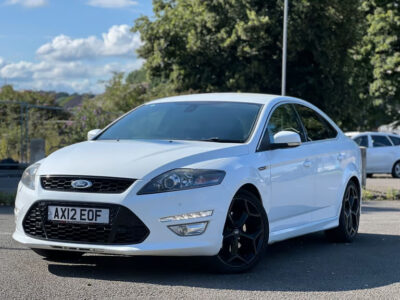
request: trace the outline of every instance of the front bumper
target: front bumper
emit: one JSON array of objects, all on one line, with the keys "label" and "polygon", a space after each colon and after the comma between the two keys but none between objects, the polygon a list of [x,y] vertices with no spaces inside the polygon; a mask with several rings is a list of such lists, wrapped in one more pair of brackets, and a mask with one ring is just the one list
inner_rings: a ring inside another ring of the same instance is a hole
[{"label": "front bumper", "polygon": [[[227,212],[231,201],[231,197],[223,185],[214,186],[183,191],[146,195],[136,195],[137,191],[143,184],[139,179],[128,190],[121,194],[109,194],[62,192],[46,191],[38,187],[35,191],[31,190],[20,184],[16,200],[15,214],[16,228],[13,237],[16,241],[28,247],[33,248],[68,250],[111,254],[134,255],[190,256],[209,256],[218,254],[222,244],[222,234]],[[131,245],[108,245],[53,241],[34,238],[25,234],[23,227],[23,220],[29,209],[37,201],[44,201],[77,202],[115,204],[124,206],[133,212],[149,229],[150,233],[143,242]],[[171,225],[190,223],[208,221],[207,229],[203,234],[196,236],[178,236],[167,227]],[[160,222],[160,218],[213,209],[212,216],[180,221]]]}]

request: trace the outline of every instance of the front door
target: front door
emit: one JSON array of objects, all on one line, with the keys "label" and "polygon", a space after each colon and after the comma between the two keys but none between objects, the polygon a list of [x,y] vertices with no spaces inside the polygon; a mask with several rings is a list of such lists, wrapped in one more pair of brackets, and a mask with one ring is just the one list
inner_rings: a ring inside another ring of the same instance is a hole
[{"label": "front door", "polygon": [[[314,188],[313,181],[313,175],[315,171],[315,164],[312,157],[308,151],[301,145],[295,148],[269,150],[264,152],[265,162],[269,161],[269,168],[271,191],[268,217],[270,225],[271,239],[278,235],[282,239],[285,235],[310,222],[311,218],[313,195]],[[273,143],[273,136],[280,131],[292,131],[298,133],[305,142],[305,136],[299,119],[291,104],[282,104],[274,110],[268,122],[262,142],[264,144]]]}]

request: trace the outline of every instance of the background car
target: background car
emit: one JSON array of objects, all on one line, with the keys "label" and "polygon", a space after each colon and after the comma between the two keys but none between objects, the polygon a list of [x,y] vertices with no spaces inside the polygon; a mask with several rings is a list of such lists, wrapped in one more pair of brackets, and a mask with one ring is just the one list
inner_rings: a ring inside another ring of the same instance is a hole
[{"label": "background car", "polygon": [[350,132],[345,134],[355,141],[360,146],[367,147],[366,168],[367,175],[370,176],[375,173],[384,173],[391,174],[395,178],[400,178],[400,136],[392,133],[370,132]]},{"label": "background car", "polygon": [[103,130],[94,130],[89,133],[89,141],[72,145],[57,151],[26,170],[19,186],[15,208],[17,226],[12,238],[48,258],[78,256],[85,252],[138,255],[207,256],[210,261],[209,266],[224,272],[241,272],[253,267],[263,255],[267,244],[324,229],[331,240],[351,243],[357,234],[360,215],[361,195],[360,180],[361,166],[359,149],[320,109],[301,99],[271,95],[222,93],[172,97],[149,102],[129,112]]}]

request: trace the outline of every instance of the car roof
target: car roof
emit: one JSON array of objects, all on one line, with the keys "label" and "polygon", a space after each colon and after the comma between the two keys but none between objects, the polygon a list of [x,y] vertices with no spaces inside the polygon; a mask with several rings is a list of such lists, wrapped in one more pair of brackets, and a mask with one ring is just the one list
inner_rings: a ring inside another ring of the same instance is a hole
[{"label": "car roof", "polygon": [[366,134],[373,135],[380,135],[387,136],[385,135],[396,136],[400,136],[395,133],[389,132],[379,132],[367,131],[365,132],[346,132],[345,134],[346,136],[355,137],[361,135],[368,135]]},{"label": "car roof", "polygon": [[[282,96],[267,94],[245,93],[204,93],[202,94],[197,94],[183,95],[163,98],[152,101],[147,103],[154,103],[173,102],[196,101],[210,101],[233,102],[253,103],[262,104],[266,104],[277,98],[281,98]],[[282,97],[286,99],[290,99],[292,97]]]}]

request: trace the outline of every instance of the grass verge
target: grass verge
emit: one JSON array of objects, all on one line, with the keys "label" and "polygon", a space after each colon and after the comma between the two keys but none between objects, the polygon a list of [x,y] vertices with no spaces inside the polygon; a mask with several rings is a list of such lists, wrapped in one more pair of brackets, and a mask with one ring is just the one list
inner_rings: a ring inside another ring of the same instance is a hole
[{"label": "grass verge", "polygon": [[400,200],[400,190],[390,189],[389,189],[385,192],[380,192],[369,190],[363,189],[363,200]]}]

